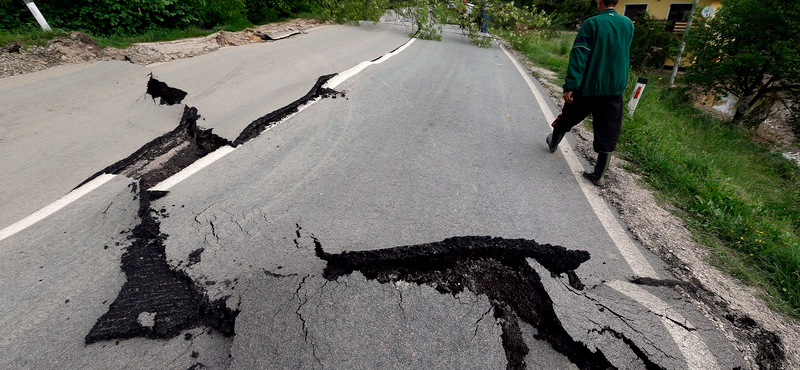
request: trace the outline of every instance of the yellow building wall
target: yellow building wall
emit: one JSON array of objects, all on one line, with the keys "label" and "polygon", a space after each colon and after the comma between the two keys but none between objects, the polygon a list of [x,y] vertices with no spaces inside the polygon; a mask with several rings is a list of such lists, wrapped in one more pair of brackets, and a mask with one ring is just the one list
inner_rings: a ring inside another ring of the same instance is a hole
[{"label": "yellow building wall", "polygon": [[[670,8],[670,4],[691,4],[692,0],[677,0],[673,1],[667,0],[620,0],[618,4],[615,8],[619,14],[624,14],[625,5],[630,4],[636,5],[647,4],[647,12],[659,19],[666,19]],[[698,0],[698,7],[703,8],[710,5],[716,11],[721,5],[721,0]]]},{"label": "yellow building wall", "polygon": [[[669,0],[620,0],[615,8],[619,14],[624,14],[625,9],[625,5],[629,4],[634,5],[638,5],[647,4],[647,12],[651,15],[659,19],[667,19],[671,3],[672,4],[691,4],[692,0],[677,0],[673,1]],[[701,9],[711,5],[715,12],[721,7],[721,0],[699,0],[697,7]],[[683,57],[680,64],[681,67],[688,67],[691,63],[690,58]],[[665,61],[665,67],[670,67],[674,66],[674,59],[670,58]]]}]

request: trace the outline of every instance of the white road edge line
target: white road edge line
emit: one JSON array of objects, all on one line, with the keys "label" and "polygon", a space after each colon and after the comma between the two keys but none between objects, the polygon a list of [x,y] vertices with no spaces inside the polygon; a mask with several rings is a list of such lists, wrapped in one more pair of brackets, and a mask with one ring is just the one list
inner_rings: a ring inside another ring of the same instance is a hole
[{"label": "white road edge line", "polygon": [[[559,147],[563,154],[581,189],[601,223],[613,241],[618,250],[632,270],[634,276],[658,278],[657,274],[653,268],[647,261],[642,253],[635,245],[611,211],[606,203],[598,194],[594,186],[585,181],[580,174],[584,169],[573,150],[568,144],[564,145],[565,141]],[[501,43],[501,48],[512,62],[523,77],[536,99],[548,123],[554,122],[555,118],[544,98],[524,69]],[[542,145],[544,145],[544,138],[541,139]]]},{"label": "white road edge line", "polygon": [[57,200],[42,208],[30,215],[0,230],[0,241],[5,239],[33,225],[63,208],[106,183],[117,176],[109,174],[103,174],[68,193]]},{"label": "white road edge line", "polygon": [[640,303],[659,317],[676,344],[686,361],[689,370],[705,370],[720,369],[715,357],[701,337],[697,334],[697,330],[692,324],[669,305],[659,298],[638,286],[628,282],[616,280],[605,284],[620,293]]},{"label": "white road edge line", "polygon": [[[686,360],[689,369],[720,369],[714,357],[701,337],[694,331],[686,330],[694,327],[670,306],[660,299],[634,284],[620,281],[613,281],[606,284],[613,289],[641,304],[659,317]],[[627,234],[594,187],[584,180],[579,174],[583,171],[583,167],[572,148],[568,145],[560,145],[559,148],[562,152],[582,191],[604,227],[622,255],[636,276],[658,278],[654,270]],[[553,122],[555,117],[538,89],[528,75],[525,70],[501,43],[501,48],[512,62],[523,77],[536,99],[547,121]],[[678,322],[682,323],[686,328],[679,326]]]},{"label": "white road edge line", "polygon": [[221,147],[196,161],[177,173],[173,175],[147,190],[154,191],[166,191],[175,185],[179,183],[235,150],[236,148],[227,145]]}]

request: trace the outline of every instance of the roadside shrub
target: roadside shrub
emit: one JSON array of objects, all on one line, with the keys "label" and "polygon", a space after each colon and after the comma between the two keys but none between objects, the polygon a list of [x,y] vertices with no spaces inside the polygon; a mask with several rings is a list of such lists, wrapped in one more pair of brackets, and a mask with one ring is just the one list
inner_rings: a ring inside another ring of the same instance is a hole
[{"label": "roadside shrub", "polygon": [[631,58],[630,62],[633,69],[640,72],[649,69],[659,69],[663,67],[667,58],[676,56],[680,42],[678,38],[674,33],[664,31],[664,23],[648,13],[646,13],[636,19],[635,30],[632,40],[630,54]]},{"label": "roadside shrub", "polygon": [[244,0],[247,18],[252,22],[256,24],[261,24],[279,21],[284,18],[291,18],[303,13],[307,14],[316,12],[324,0],[298,0],[294,1],[282,0]]},{"label": "roadside shrub", "polygon": [[[37,2],[37,6],[41,11],[52,27],[87,31],[100,35],[130,35],[142,33],[148,30],[164,28],[181,28],[200,24],[198,9],[202,9],[201,0],[129,0],[125,1],[103,0],[52,0],[45,2]],[[14,0],[0,0],[0,18],[3,22],[0,26],[4,29],[18,28],[36,23],[24,3]]]},{"label": "roadside shrub", "polygon": [[22,1],[8,0],[0,0],[0,29],[8,30],[29,27],[35,25],[36,23],[30,12]]},{"label": "roadside shrub", "polygon": [[239,18],[243,17],[246,12],[246,5],[244,0],[199,0],[200,5],[198,13],[201,23],[201,27],[206,28],[210,28],[233,21],[236,23]]}]

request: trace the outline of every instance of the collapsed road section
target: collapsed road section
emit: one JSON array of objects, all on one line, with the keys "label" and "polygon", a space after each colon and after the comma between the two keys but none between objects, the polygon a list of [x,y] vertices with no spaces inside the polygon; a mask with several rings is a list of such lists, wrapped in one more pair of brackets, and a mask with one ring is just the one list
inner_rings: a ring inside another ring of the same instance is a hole
[{"label": "collapsed road section", "polygon": [[525,342],[519,324],[519,320],[529,324],[538,330],[537,339],[548,342],[554,349],[563,354],[581,369],[607,369],[611,365],[601,352],[592,352],[584,345],[572,339],[563,328],[552,307],[552,302],[541,283],[540,277],[527,262],[527,258],[535,259],[553,275],[566,274],[574,289],[583,289],[582,284],[574,270],[590,258],[589,252],[568,250],[563,247],[546,244],[541,245],[532,240],[468,236],[449,238],[440,242],[378,250],[331,254],[324,252],[320,242],[315,239],[316,255],[327,262],[323,277],[332,281],[358,270],[367,278],[384,284],[404,281],[431,286],[443,294],[457,295],[466,289],[477,295],[484,295],[488,297],[494,312],[494,316],[503,328],[502,341],[508,363],[507,369],[514,370],[526,369],[525,357],[530,350]]},{"label": "collapsed road section", "polygon": [[[170,132],[161,136],[146,144],[134,153],[94,174],[79,185],[80,186],[103,174],[117,174],[140,180],[143,187],[148,189],[182,170],[203,157],[226,145],[235,147],[255,138],[264,131],[299,111],[302,106],[321,98],[341,96],[345,98],[346,94],[322,86],[336,74],[320,76],[308,93],[291,103],[259,118],[249,124],[233,142],[214,134],[211,129],[206,129],[197,125],[201,117],[196,107],[186,107],[177,127]],[[170,105],[179,104],[187,94],[183,91],[151,77],[148,83],[147,94],[154,99],[158,98],[161,105]]]}]

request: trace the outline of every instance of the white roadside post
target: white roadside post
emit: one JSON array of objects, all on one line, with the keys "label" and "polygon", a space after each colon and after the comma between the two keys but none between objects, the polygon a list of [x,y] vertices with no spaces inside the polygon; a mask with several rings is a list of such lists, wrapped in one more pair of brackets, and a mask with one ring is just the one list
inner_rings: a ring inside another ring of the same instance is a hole
[{"label": "white roadside post", "polygon": [[628,114],[631,116],[633,115],[636,108],[641,97],[643,91],[648,81],[648,78],[639,77],[630,101],[627,106],[629,110]]},{"label": "white roadside post", "polygon": [[23,0],[43,30],[48,31],[52,31],[52,30],[44,17],[32,0]]}]

